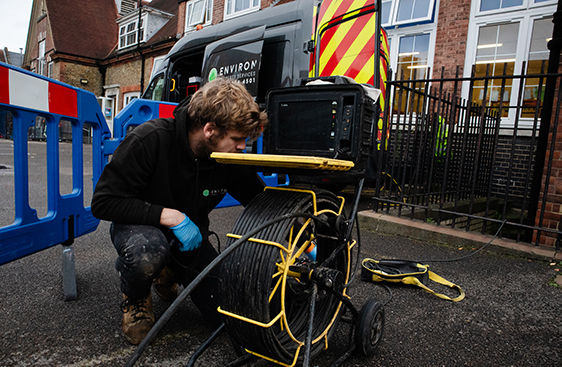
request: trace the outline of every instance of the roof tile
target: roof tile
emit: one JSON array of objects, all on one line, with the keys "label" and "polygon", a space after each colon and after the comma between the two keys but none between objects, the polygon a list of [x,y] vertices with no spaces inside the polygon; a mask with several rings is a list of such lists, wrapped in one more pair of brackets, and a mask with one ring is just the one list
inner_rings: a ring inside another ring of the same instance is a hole
[{"label": "roof tile", "polygon": [[54,45],[56,51],[75,55],[101,59],[110,53],[117,43],[118,31],[116,20],[118,16],[115,0],[78,1],[74,0],[46,0],[46,4],[53,37]]}]

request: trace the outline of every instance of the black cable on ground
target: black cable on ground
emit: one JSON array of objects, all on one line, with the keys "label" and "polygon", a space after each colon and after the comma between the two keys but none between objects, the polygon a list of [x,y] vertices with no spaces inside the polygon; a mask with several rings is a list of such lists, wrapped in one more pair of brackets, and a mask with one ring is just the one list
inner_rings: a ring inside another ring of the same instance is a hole
[{"label": "black cable on ground", "polygon": [[503,227],[506,222],[506,220],[504,220],[498,229],[493,237],[490,241],[480,248],[464,256],[458,258],[450,259],[444,259],[422,260],[415,260],[413,261],[421,263],[426,262],[452,262],[464,260],[480,252],[493,242],[496,239]]}]

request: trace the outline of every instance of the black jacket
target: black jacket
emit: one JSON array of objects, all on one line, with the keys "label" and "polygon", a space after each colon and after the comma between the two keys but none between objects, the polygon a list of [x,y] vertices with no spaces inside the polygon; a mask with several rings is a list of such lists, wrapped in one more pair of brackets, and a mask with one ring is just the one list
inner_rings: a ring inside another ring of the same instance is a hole
[{"label": "black jacket", "polygon": [[143,224],[159,226],[161,212],[164,207],[176,209],[184,213],[200,228],[202,235],[206,240],[209,222],[208,214],[222,199],[227,192],[244,205],[264,189],[264,184],[256,173],[246,167],[218,164],[214,160],[196,158],[190,147],[187,133],[188,127],[187,103],[181,103],[174,111],[175,118],[157,119],[146,122],[136,128],[125,137],[104,169],[94,191],[91,208],[93,215],[99,219],[128,224]]}]

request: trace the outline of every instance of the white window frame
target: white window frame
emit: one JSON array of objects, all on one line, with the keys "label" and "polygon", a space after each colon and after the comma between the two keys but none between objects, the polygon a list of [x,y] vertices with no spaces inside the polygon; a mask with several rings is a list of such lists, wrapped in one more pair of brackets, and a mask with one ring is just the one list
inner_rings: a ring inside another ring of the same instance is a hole
[{"label": "white window frame", "polygon": [[[523,62],[528,60],[533,24],[535,20],[552,16],[556,10],[556,1],[548,1],[536,4],[533,0],[524,0],[523,7],[518,7],[506,8],[493,11],[480,12],[480,1],[487,1],[481,0],[472,2],[472,6],[467,37],[466,52],[464,70],[464,77],[470,77],[471,73],[472,67],[476,60],[476,56],[479,31],[481,27],[490,26],[508,23],[519,23],[518,43],[518,47],[516,51],[514,73],[516,75],[520,75]],[[512,129],[516,118],[517,109],[510,109],[507,117],[502,117],[500,125],[500,128],[505,128]],[[511,88],[510,103],[514,103],[517,99],[520,84],[518,79],[514,79]],[[531,128],[534,120],[530,118],[520,117],[518,120],[518,128],[523,130]],[[462,98],[468,99],[469,94],[468,83],[463,83]],[[510,129],[507,133],[511,134],[513,133]]]},{"label": "white window frame", "polygon": [[[236,17],[254,12],[259,11],[261,7],[261,0],[258,0],[258,2],[257,6],[253,4],[254,0],[250,0],[250,4],[251,3],[249,8],[238,11],[234,9],[236,1],[237,0],[223,0],[225,1],[224,6],[224,20],[231,19]],[[231,3],[233,8],[231,13],[228,13],[229,3]]]},{"label": "white window frame", "polygon": [[[138,44],[139,43],[137,39],[139,31],[137,23],[139,21],[138,16],[132,20],[128,22],[124,23],[119,26],[118,43],[118,48],[119,50],[127,48]],[[146,35],[147,15],[141,16],[141,33],[140,35],[141,39],[140,43],[146,43]],[[134,42],[128,42],[128,37],[134,35]],[[124,44],[122,43],[122,39],[124,39]]]},{"label": "white window frame", "polygon": [[45,75],[45,70],[46,62],[45,58],[46,44],[45,38],[38,42],[38,74],[41,75]]},{"label": "white window frame", "polygon": [[[429,71],[425,78],[431,78],[433,73],[433,68],[435,49],[437,26],[437,21],[421,23],[421,25],[417,18],[411,25],[399,27],[385,27],[385,28],[389,42],[389,57],[390,61],[389,66],[392,70],[393,74],[390,79],[394,80],[396,71],[397,71],[399,47],[400,47],[400,42],[403,37],[418,36],[418,35],[429,34],[429,44],[427,64]],[[394,19],[396,6],[398,0],[389,0],[393,2],[391,9],[390,19]],[[439,10],[439,2],[434,1],[434,5],[430,13],[431,14],[438,14]],[[389,101],[392,105],[395,102]]]},{"label": "white window frame", "polygon": [[[433,71],[433,67],[435,48],[437,24],[435,22],[426,24],[387,30],[387,35],[390,45],[389,53],[390,63],[389,67],[392,67],[393,73],[397,71],[399,47],[401,38],[425,34],[429,34],[430,36],[427,65],[430,69],[430,74],[427,76],[431,78]],[[395,78],[393,74],[391,78]]]},{"label": "white window frame", "polygon": [[133,99],[140,98],[140,92],[128,92],[123,94],[123,108],[129,104]]},{"label": "white window frame", "polygon": [[[521,5],[503,8],[488,10],[484,11],[480,11],[481,7],[481,3],[490,0],[476,0],[478,1],[473,1],[473,5],[476,5],[475,12],[476,15],[493,15],[498,13],[511,12],[515,12],[523,10],[527,10],[528,8],[541,7],[552,5],[556,5],[558,0],[549,0],[537,3],[535,1],[537,0],[523,0]],[[505,1],[507,0],[500,0]]]},{"label": "white window frame", "polygon": [[[198,24],[200,24],[203,26],[208,26],[212,24],[213,0],[191,0],[186,3],[186,12],[184,30],[185,32],[189,32],[195,29]],[[194,19],[190,19],[192,14],[193,9],[197,3],[203,3],[203,8],[204,10],[196,22]]]},{"label": "white window frame", "polygon": [[47,77],[52,78],[53,78],[54,66],[54,62],[49,62],[47,66]]},{"label": "white window frame", "polygon": [[[389,9],[390,13],[388,18],[388,22],[382,24],[383,27],[398,26],[402,25],[415,24],[432,21],[434,12],[437,6],[437,0],[429,0],[429,5],[428,10],[425,16],[413,19],[404,20],[400,21],[397,20],[398,15],[398,11],[401,3],[407,0],[383,0],[382,3],[386,4],[390,2],[390,7]],[[415,2],[421,0],[408,0],[414,2],[413,6],[415,6]]]}]

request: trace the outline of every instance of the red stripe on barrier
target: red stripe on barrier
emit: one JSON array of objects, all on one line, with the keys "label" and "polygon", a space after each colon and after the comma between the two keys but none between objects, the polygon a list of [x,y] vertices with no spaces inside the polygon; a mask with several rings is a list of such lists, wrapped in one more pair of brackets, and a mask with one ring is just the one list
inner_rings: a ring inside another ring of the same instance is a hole
[{"label": "red stripe on barrier", "polygon": [[49,83],[48,95],[49,105],[49,112],[62,115],[73,117],[78,117],[77,97],[77,93],[75,90],[53,83]]},{"label": "red stripe on barrier", "polygon": [[173,114],[173,112],[176,106],[175,105],[161,104],[159,106],[159,117],[162,118],[167,118],[174,117]]},{"label": "red stripe on barrier", "polygon": [[8,104],[10,103],[9,92],[9,69],[4,67],[0,67],[0,103]]}]

